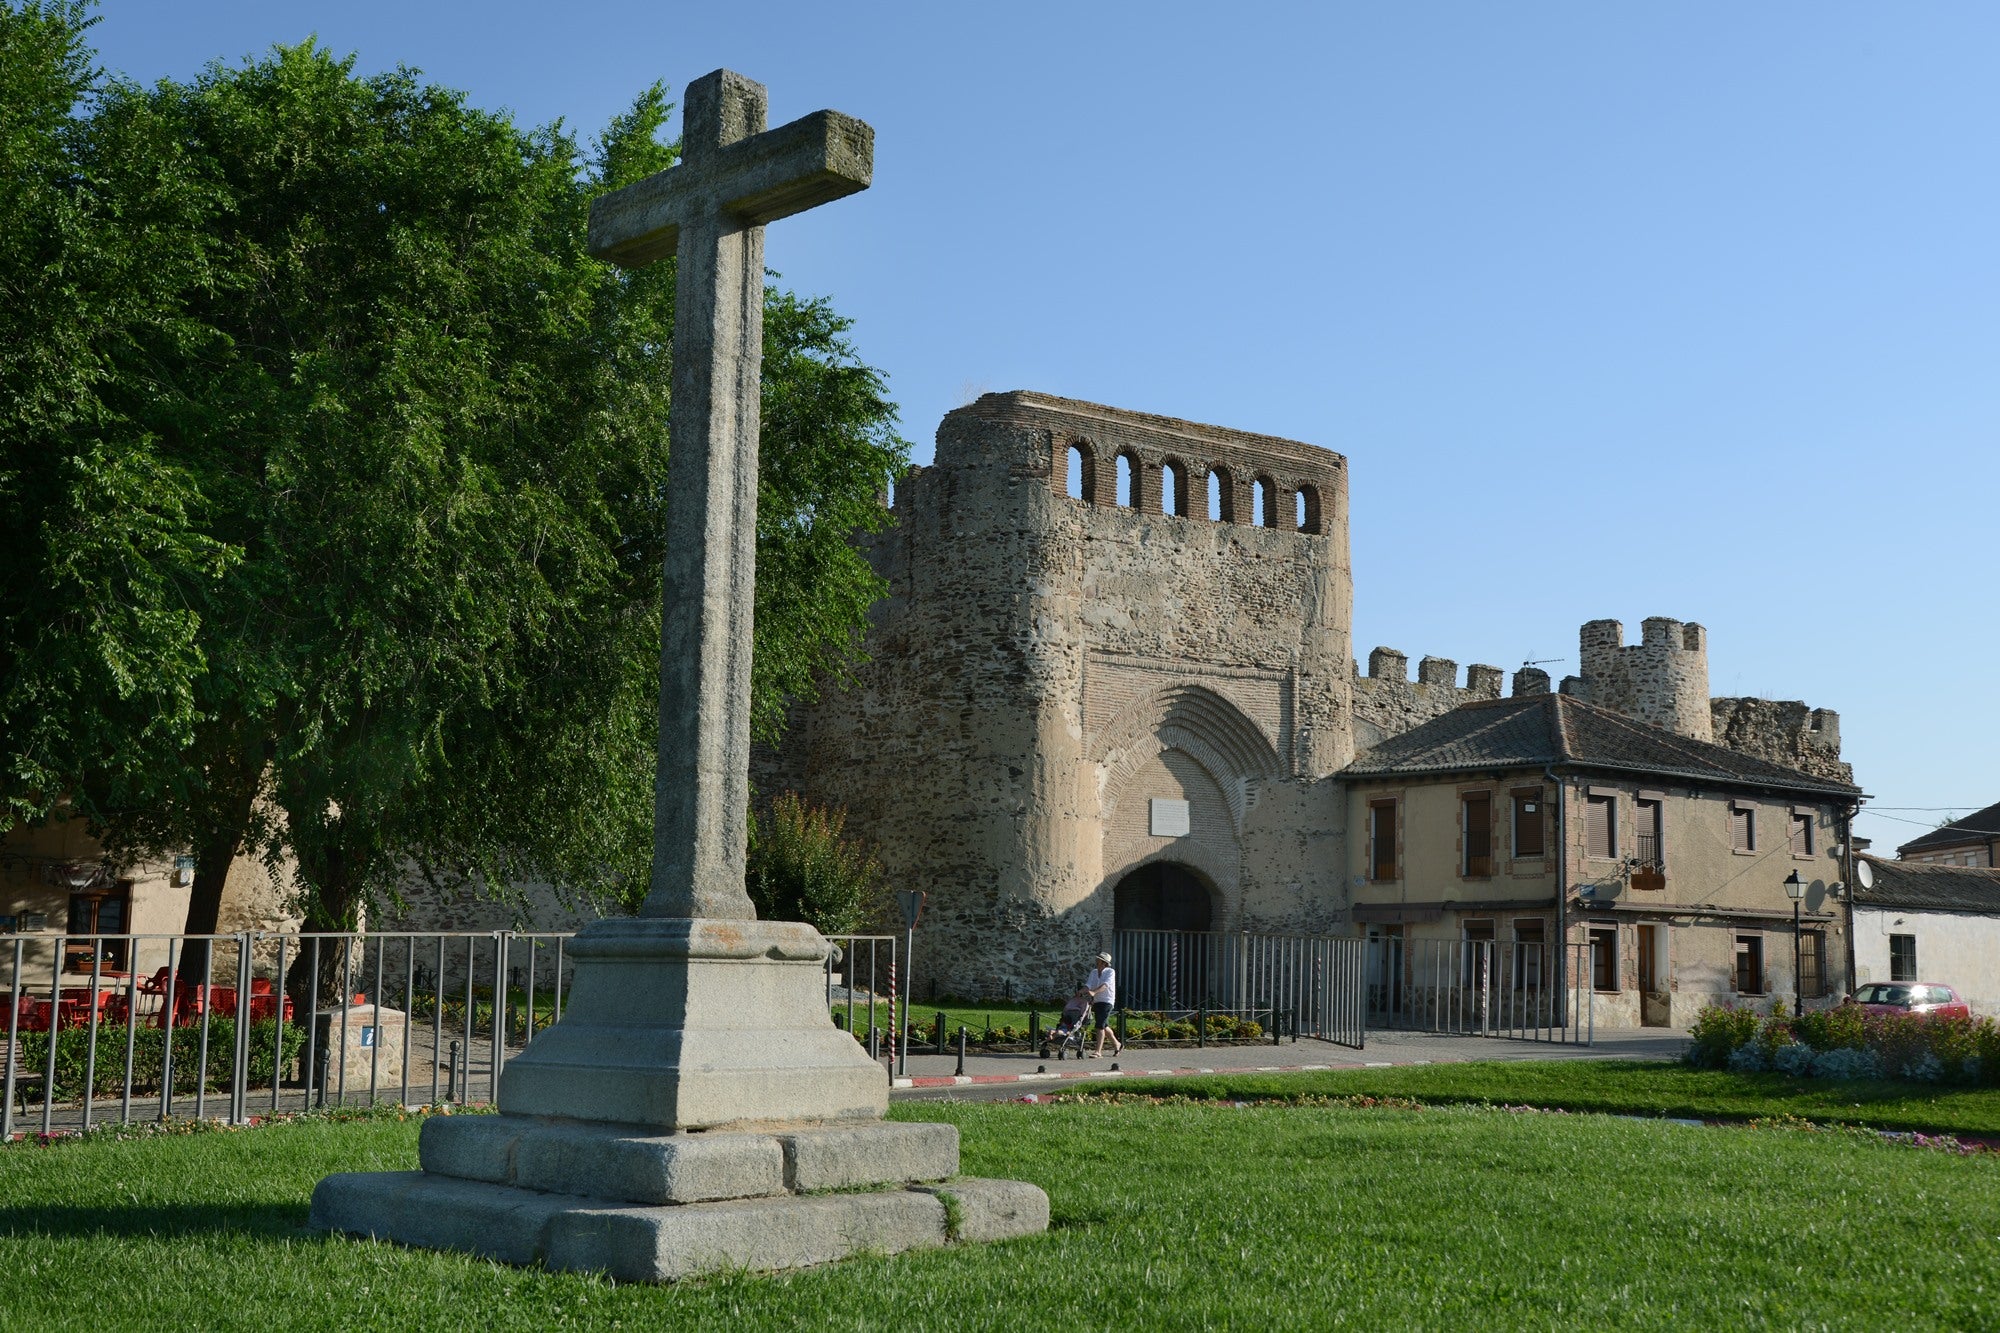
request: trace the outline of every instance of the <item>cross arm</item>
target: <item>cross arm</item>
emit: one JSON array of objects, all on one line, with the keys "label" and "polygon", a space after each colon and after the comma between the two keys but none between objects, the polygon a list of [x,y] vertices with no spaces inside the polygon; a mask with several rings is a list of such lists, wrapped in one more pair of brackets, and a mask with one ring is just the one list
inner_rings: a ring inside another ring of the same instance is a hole
[{"label": "cross arm", "polygon": [[732,175],[724,207],[743,222],[764,225],[868,188],[872,178],[873,129],[864,122],[835,111],[821,110],[766,133],[731,144],[721,152],[721,168]]},{"label": "cross arm", "polygon": [[873,129],[863,121],[825,109],[769,131],[727,144],[705,162],[686,162],[595,200],[590,213],[587,247],[592,256],[629,267],[652,263],[676,252],[681,224],[695,208],[722,213],[743,224],[763,225],[867,188],[872,178]]}]

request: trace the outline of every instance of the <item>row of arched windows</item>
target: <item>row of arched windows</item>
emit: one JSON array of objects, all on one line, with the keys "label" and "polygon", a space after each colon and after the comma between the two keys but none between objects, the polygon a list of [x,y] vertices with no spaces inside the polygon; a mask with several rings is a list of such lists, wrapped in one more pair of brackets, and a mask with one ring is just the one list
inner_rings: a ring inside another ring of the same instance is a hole
[{"label": "row of arched windows", "polygon": [[[1238,522],[1234,511],[1237,497],[1232,475],[1226,466],[1211,465],[1199,479],[1194,468],[1170,458],[1159,466],[1158,508],[1162,514],[1184,517],[1195,516],[1197,502],[1211,521]],[[1279,514],[1281,490],[1270,476],[1259,474],[1250,479],[1248,523],[1255,526],[1272,527],[1286,526],[1315,535],[1322,530],[1317,488],[1302,482],[1291,491],[1291,512],[1282,525]],[[1065,493],[1071,498],[1096,504],[1097,476],[1094,457],[1088,445],[1076,441],[1067,447]],[[1140,508],[1140,462],[1130,450],[1121,450],[1114,460],[1115,507]]]}]

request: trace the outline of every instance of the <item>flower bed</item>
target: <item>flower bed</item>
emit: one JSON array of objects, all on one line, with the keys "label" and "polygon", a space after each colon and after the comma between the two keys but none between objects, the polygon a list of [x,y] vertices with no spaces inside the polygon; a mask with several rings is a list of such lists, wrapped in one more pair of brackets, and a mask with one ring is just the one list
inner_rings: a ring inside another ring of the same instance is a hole
[{"label": "flower bed", "polygon": [[1694,1067],[1836,1079],[1898,1078],[1924,1082],[2000,1086],[2000,1028],[1993,1020],[1869,1014],[1858,1006],[1846,1005],[1793,1016],[1782,1011],[1763,1018],[1749,1010],[1712,1006],[1703,1010],[1690,1030],[1691,1043],[1684,1059]]}]

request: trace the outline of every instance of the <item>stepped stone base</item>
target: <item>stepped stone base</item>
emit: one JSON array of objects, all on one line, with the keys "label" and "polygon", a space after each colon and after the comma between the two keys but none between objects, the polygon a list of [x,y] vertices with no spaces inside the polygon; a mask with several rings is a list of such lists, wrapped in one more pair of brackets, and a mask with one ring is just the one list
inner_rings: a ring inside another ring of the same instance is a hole
[{"label": "stepped stone base", "polygon": [[462,1250],[502,1262],[608,1273],[624,1281],[666,1281],[718,1270],[777,1270],[961,1241],[990,1241],[1044,1231],[1050,1218],[1047,1195],[1032,1184],[958,1177],[958,1133],[953,1125],[883,1122],[888,1079],[828,1017],[824,987],[825,941],[804,925],[747,921],[640,919],[596,923],[571,945],[577,968],[563,1017],[504,1068],[499,1086],[500,1115],[435,1117],[422,1126],[418,1171],[331,1175],[314,1190],[311,1226],[428,1248]]},{"label": "stepped stone base", "polygon": [[[621,1281],[660,1282],[725,1270],[772,1271],[832,1262],[862,1252],[884,1254],[944,1245],[952,1240],[987,1241],[1042,1232],[1048,1225],[1048,1200],[1040,1188],[1020,1182],[962,1178],[919,1188],[645,1206],[411,1172],[334,1175],[320,1182],[313,1199],[312,1226],[429,1248],[463,1250],[509,1264],[542,1264],[552,1269],[604,1272]],[[939,1195],[950,1194],[958,1204],[959,1233],[948,1234],[946,1208]]]}]

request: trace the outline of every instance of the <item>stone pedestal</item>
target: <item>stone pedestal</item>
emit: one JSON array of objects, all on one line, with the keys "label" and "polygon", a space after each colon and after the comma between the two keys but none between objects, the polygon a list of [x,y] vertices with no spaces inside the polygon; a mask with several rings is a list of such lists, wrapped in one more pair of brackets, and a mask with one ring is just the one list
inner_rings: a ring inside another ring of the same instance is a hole
[{"label": "stone pedestal", "polygon": [[825,1001],[826,942],[806,924],[697,918],[639,918],[599,921],[568,946],[576,967],[561,1021],[539,1037],[503,1071],[497,1100],[503,1112],[696,1130],[747,1122],[880,1118],[887,1104],[887,1076],[852,1039],[832,1025]]},{"label": "stone pedestal", "polygon": [[499,1261],[610,1273],[622,1281],[664,1281],[720,1269],[772,1270],[826,1262],[862,1251],[877,1253],[1040,1232],[1048,1223],[1048,1197],[1030,1183],[959,1178],[956,1127],[883,1122],[888,1079],[851,1037],[833,1026],[824,1003],[825,941],[803,924],[645,918],[597,922],[574,941],[576,972],[563,1017],[504,1068],[497,1116],[436,1117],[424,1123],[418,1172],[332,1175],[315,1189],[312,1225],[432,1248],[464,1249]]},{"label": "stone pedestal", "polygon": [[380,1084],[401,1083],[409,1016],[403,1011],[367,1004],[359,1004],[320,1014],[317,1040],[326,1057],[324,1078],[330,1086],[343,1086],[349,1090],[371,1087],[371,1077]]}]

